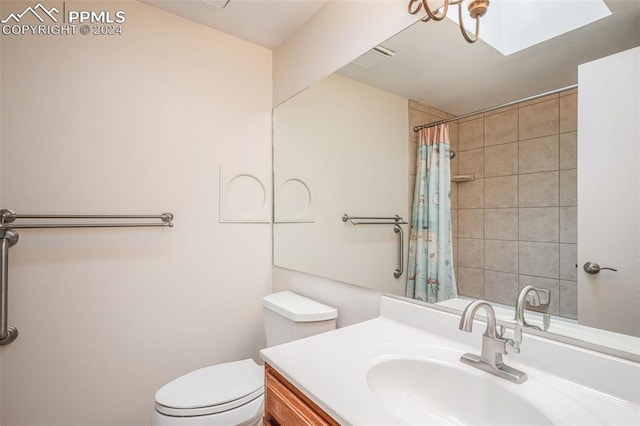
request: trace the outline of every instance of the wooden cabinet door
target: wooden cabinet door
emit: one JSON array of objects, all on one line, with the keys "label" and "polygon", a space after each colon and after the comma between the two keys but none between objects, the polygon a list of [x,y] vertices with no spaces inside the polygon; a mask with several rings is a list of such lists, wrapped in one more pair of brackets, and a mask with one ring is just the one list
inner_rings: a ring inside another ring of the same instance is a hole
[{"label": "wooden cabinet door", "polygon": [[296,426],[300,425],[317,426],[330,426],[339,425],[332,418],[314,403],[299,390],[268,365],[265,365],[266,382],[265,395],[265,414],[263,420],[263,425]]}]

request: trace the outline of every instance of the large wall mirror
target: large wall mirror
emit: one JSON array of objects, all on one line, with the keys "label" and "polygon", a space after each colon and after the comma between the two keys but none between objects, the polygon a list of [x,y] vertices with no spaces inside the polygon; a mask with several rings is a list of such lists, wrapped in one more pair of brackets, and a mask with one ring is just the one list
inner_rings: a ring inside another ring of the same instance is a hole
[{"label": "large wall mirror", "polygon": [[[415,126],[487,108],[578,84],[578,65],[640,46],[640,3],[633,1],[606,1],[612,15],[506,57],[481,40],[471,46],[464,41],[455,22],[418,22],[332,75],[274,109],[274,265],[399,295],[405,295],[409,224],[399,224],[404,238],[401,248],[393,219],[396,215],[410,223],[417,140]],[[480,298],[511,307],[520,289],[527,285],[549,290],[550,302],[537,310],[552,315],[551,333],[565,334],[562,324],[588,324],[590,329],[603,328],[595,342],[640,355],[637,327],[617,327],[580,320],[579,301],[578,216],[582,204],[577,196],[578,172],[581,168],[578,139],[578,87],[450,123],[451,147],[458,153],[451,163],[452,175],[474,175],[473,181],[453,183],[451,192],[455,274],[462,301],[448,304],[459,309],[471,298]],[[343,215],[384,218],[385,224],[354,225],[341,219]],[[620,311],[639,312],[638,298],[618,299]],[[575,332],[565,332],[574,339],[592,339]],[[393,277],[400,264],[404,274]]]}]

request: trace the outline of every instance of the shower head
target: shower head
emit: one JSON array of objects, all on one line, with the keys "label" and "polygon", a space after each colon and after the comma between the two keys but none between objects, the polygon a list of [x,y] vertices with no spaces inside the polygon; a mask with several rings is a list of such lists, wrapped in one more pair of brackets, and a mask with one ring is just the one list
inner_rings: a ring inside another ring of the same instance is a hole
[{"label": "shower head", "polygon": [[452,150],[450,152],[450,159],[454,159],[456,156],[456,152]]}]

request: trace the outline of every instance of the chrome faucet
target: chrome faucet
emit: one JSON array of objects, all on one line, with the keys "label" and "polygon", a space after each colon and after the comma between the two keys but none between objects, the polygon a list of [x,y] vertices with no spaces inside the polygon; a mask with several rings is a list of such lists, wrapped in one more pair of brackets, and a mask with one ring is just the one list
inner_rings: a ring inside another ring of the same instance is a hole
[{"label": "chrome faucet", "polygon": [[515,306],[515,323],[520,326],[527,327],[542,331],[547,331],[550,325],[550,314],[543,314],[543,328],[527,323],[524,313],[527,301],[533,306],[541,306],[541,296],[546,296],[547,303],[548,305],[549,294],[549,290],[543,289],[539,289],[530,285],[523,288],[518,295]]},{"label": "chrome faucet", "polygon": [[504,364],[503,359],[503,355],[514,352],[519,354],[522,340],[521,327],[514,328],[514,340],[503,338],[503,334],[497,331],[496,324],[495,312],[492,306],[484,300],[478,300],[469,304],[462,314],[459,327],[461,331],[472,332],[473,323],[477,310],[483,308],[486,313],[486,329],[483,335],[481,352],[480,356],[473,354],[467,353],[461,356],[460,360],[464,363],[475,367],[500,377],[519,384],[527,380],[527,374]]}]

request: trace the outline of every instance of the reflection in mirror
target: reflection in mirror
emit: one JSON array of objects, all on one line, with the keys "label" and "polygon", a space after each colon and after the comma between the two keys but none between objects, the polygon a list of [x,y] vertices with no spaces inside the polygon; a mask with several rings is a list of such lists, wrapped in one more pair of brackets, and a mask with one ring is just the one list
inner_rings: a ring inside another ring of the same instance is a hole
[{"label": "reflection in mirror", "polygon": [[[332,75],[278,107],[274,112],[274,192],[276,209],[274,229],[274,263],[279,266],[323,276],[340,281],[368,286],[386,292],[404,295],[405,283],[404,276],[394,279],[393,272],[397,267],[397,241],[392,225],[366,224],[355,226],[349,221],[343,223],[342,216],[391,217],[397,215],[404,218],[408,216],[407,183],[408,151],[408,112],[406,99],[338,75]],[[299,190],[289,190],[293,181]]]},{"label": "reflection in mirror", "polygon": [[[418,135],[412,127],[521,99],[578,83],[578,65],[640,46],[640,2],[606,2],[613,15],[576,30],[506,57],[480,41],[471,47],[458,37],[456,24],[444,22],[437,25],[416,24],[382,44],[385,50],[396,53],[382,61],[358,60],[274,110],[274,164],[277,212],[279,183],[295,178],[307,183],[309,204],[304,217],[292,221],[286,214],[277,218],[274,227],[274,260],[276,265],[397,294],[405,294],[406,274],[396,281],[391,274],[396,264],[395,241],[392,229],[374,227],[359,230],[340,221],[342,214],[369,216],[402,216],[408,221],[412,200]],[[449,122],[452,148],[458,154],[451,162],[451,174],[474,174],[472,181],[451,184],[454,261],[459,297],[443,304],[461,310],[473,297],[493,301],[502,320],[513,321],[513,307],[519,290],[529,285],[548,291],[548,302],[536,307],[527,304],[526,321],[543,326],[542,312],[552,314],[549,332],[593,342],[630,353],[640,354],[637,325],[631,313],[640,311],[638,298],[621,296],[605,309],[623,316],[607,323],[590,320],[584,298],[598,298],[599,289],[591,290],[593,278],[577,267],[589,259],[582,259],[584,238],[578,235],[578,189],[582,158],[588,147],[585,142],[578,157],[578,126],[578,95],[582,106],[589,95],[577,88]],[[326,86],[340,82],[332,96],[343,95],[343,99],[327,99]],[[388,109],[375,102],[389,98]],[[316,126],[305,130],[300,123],[312,123]],[[602,272],[598,280],[611,279]],[[628,280],[636,286],[639,276]]]}]

